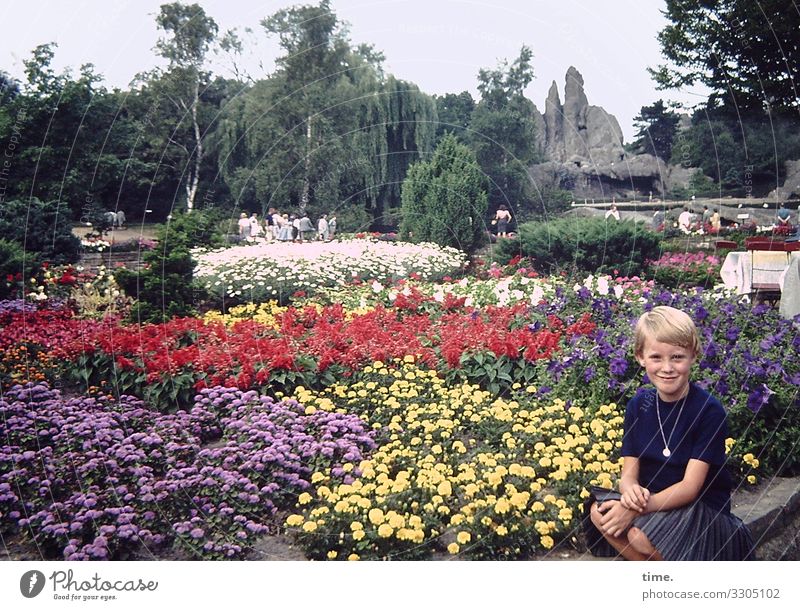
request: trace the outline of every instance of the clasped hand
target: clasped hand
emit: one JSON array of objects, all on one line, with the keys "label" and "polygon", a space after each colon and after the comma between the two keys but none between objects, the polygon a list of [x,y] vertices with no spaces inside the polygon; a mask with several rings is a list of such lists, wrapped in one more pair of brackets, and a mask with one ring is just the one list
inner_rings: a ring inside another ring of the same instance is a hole
[{"label": "clasped hand", "polygon": [[601,513],[600,524],[601,529],[605,534],[615,537],[623,535],[631,525],[634,519],[645,511],[650,495],[649,490],[638,485],[632,485],[622,493],[621,501],[608,501],[597,505],[597,510]]}]

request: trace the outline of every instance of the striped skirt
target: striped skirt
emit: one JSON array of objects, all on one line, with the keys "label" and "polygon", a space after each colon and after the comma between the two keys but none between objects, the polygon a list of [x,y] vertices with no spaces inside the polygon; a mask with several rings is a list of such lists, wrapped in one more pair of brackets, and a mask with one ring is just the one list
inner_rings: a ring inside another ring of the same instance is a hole
[{"label": "striped skirt", "polygon": [[[752,539],[746,527],[740,519],[728,512],[714,509],[702,502],[698,501],[675,510],[652,513],[637,517],[632,524],[643,532],[665,560],[672,561],[735,561],[755,559]],[[588,547],[593,555],[606,557],[617,556],[616,552],[605,540],[587,517],[584,521],[585,533]]]}]

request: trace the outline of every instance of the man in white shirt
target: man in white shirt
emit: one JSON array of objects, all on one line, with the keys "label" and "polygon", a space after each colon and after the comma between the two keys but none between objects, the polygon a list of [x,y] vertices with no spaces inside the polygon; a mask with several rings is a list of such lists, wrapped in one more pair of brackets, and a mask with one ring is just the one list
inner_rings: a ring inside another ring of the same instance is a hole
[{"label": "man in white shirt", "polygon": [[688,234],[691,232],[692,218],[692,214],[687,205],[679,216],[678,221],[679,228],[683,233]]}]

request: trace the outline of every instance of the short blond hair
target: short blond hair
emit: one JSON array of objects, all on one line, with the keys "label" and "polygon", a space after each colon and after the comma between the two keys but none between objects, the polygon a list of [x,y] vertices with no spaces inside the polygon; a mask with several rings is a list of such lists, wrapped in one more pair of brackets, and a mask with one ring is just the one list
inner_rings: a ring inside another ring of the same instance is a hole
[{"label": "short blond hair", "polygon": [[646,338],[650,337],[660,342],[685,348],[691,352],[696,357],[700,357],[701,345],[698,331],[692,319],[684,312],[669,306],[658,306],[645,313],[638,319],[635,329],[635,356],[642,357]]}]

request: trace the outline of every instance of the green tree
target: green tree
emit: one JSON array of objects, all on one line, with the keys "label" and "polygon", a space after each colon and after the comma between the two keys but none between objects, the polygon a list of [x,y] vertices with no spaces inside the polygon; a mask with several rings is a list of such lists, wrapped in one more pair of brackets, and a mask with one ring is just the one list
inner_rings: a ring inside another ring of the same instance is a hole
[{"label": "green tree", "polygon": [[459,142],[452,133],[443,138],[429,162],[421,161],[411,166],[403,186],[401,237],[416,242],[434,242],[440,245],[455,247],[467,252],[472,252],[482,244],[485,228],[484,219],[487,209],[486,179],[470,149]]},{"label": "green tree", "polygon": [[800,12],[784,0],[761,0],[754,2],[743,0],[666,0],[665,16],[668,22],[658,35],[663,55],[670,63],[649,70],[661,88],[676,88],[701,82],[713,91],[708,105],[715,106],[720,98],[732,99],[736,105],[760,109],[765,103],[775,108],[797,108],[800,104],[797,88],[800,77]]},{"label": "green tree", "polygon": [[510,65],[505,61],[495,70],[481,69],[478,76],[481,99],[472,116],[470,127],[472,139],[472,146],[479,164],[490,179],[489,201],[492,207],[505,204],[513,211],[529,208],[532,204],[527,167],[536,159],[534,109],[532,102],[524,97],[523,91],[535,76],[531,66],[532,52],[528,47],[523,46],[517,59]]},{"label": "green tree", "polygon": [[472,96],[467,90],[458,94],[448,93],[442,96],[434,96],[437,114],[436,137],[437,144],[448,133],[454,133],[461,141],[469,142],[469,137],[467,133],[476,104]]},{"label": "green tree", "polygon": [[637,129],[636,138],[633,144],[639,150],[666,160],[671,158],[673,142],[679,121],[679,115],[673,110],[669,110],[663,100],[658,100],[653,105],[642,107],[639,114],[634,119],[634,125]]},{"label": "green tree", "polygon": [[217,35],[218,27],[213,18],[208,16],[199,4],[184,5],[178,2],[162,5],[156,23],[168,36],[158,41],[156,48],[159,54],[170,62],[168,71],[160,74],[153,84],[158,94],[170,101],[177,125],[188,124],[189,134],[181,133],[177,130],[170,135],[170,143],[180,148],[183,153],[186,201],[187,210],[191,211],[195,206],[205,151],[204,144],[205,131],[200,119],[201,90],[208,85],[210,74],[202,69],[207,54]]}]

